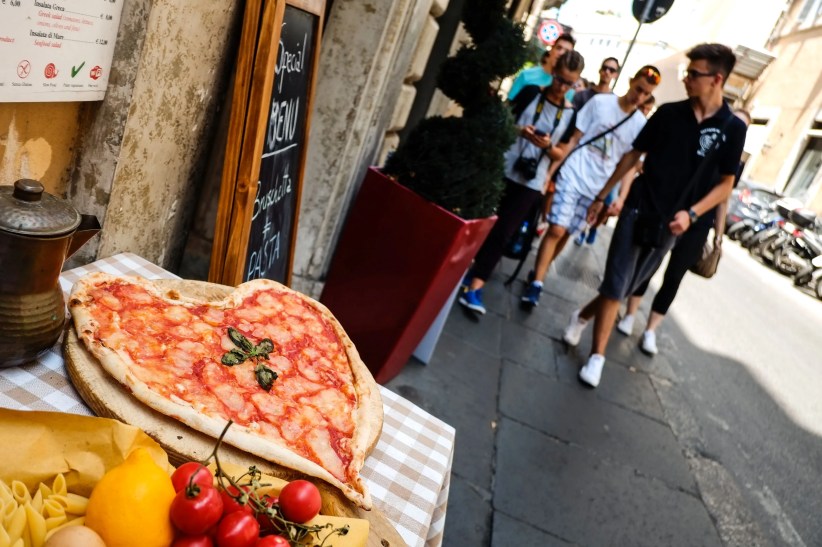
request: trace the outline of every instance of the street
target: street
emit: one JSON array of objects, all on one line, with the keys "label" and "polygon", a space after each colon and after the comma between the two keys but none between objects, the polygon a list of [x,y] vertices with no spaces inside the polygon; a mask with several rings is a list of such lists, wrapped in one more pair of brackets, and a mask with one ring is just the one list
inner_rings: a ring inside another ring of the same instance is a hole
[{"label": "street", "polygon": [[[680,398],[665,405],[678,438],[683,447],[719,463],[729,474],[763,533],[777,545],[822,545],[822,481],[822,396],[822,337],[822,301],[793,287],[792,281],[751,258],[745,250],[727,239],[719,272],[711,281],[688,275],[660,332],[660,356],[669,360],[678,377]],[[732,502],[734,497],[720,493],[715,503]],[[711,485],[699,483],[704,495]]]}]

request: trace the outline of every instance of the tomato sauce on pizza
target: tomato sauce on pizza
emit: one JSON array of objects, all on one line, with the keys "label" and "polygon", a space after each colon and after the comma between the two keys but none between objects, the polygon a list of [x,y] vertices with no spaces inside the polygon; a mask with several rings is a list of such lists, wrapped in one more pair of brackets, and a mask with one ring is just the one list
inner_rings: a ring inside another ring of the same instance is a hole
[{"label": "tomato sauce on pizza", "polygon": [[[69,302],[73,313],[81,308],[83,330],[77,328],[89,349],[107,348],[106,361],[121,361],[138,384],[143,384],[153,396],[164,398],[162,409],[193,411],[224,424],[229,419],[257,437],[282,446],[322,468],[343,483],[357,482],[363,454],[356,442],[358,406],[362,403],[356,387],[361,381],[351,364],[350,340],[341,339],[341,329],[328,319],[330,313],[312,300],[272,281],[262,290],[242,290],[229,305],[180,301],[153,290],[144,280],[110,277],[101,282],[89,283]],[[228,333],[232,328],[254,347],[269,339],[271,351],[265,355],[227,366],[222,357],[239,346]],[[259,364],[277,376],[266,389],[254,372]],[[185,416],[173,416],[186,422]]]}]

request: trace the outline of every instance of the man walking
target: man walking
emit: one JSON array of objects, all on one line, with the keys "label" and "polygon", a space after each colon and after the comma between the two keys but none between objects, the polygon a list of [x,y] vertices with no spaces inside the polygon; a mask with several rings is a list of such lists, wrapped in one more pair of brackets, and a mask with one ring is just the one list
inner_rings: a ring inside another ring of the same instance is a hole
[{"label": "man walking", "polygon": [[[507,242],[543,195],[548,168],[552,162],[561,160],[564,156],[562,143],[569,140],[573,126],[573,107],[563,96],[578,78],[584,66],[584,59],[578,52],[569,51],[558,60],[551,86],[544,88],[534,88],[536,95],[524,108],[517,120],[519,137],[504,155],[505,189],[497,211],[497,220],[475,258],[472,266],[464,281],[464,288],[458,300],[462,306],[479,314],[485,314],[486,310],[482,300],[482,288],[501,258]],[[521,98],[524,102],[532,90],[527,87]]]},{"label": "man walking", "polygon": [[[541,87],[546,87],[551,85],[557,62],[562,55],[574,49],[576,41],[571,34],[564,33],[556,39],[553,46],[541,56],[540,66],[529,68],[521,71],[514,80],[507,96],[507,101],[512,101],[525,86],[534,85]],[[570,101],[573,97],[573,89],[569,89],[566,96]]]},{"label": "man walking", "polygon": [[[576,128],[567,147],[570,151],[556,176],[557,183],[553,203],[548,217],[549,227],[541,242],[535,265],[535,274],[522,298],[523,304],[532,307],[538,305],[544,278],[552,262],[566,244],[569,235],[580,229],[585,220],[589,206],[601,190],[617,163],[631,148],[632,143],[646,123],[646,118],[636,110],[652,93],[660,81],[660,73],[655,67],[645,66],[640,69],[630,81],[628,90],[625,95],[618,97],[612,94],[599,94],[590,99],[577,115]],[[582,140],[582,145],[575,149]]]},{"label": "man walking", "polygon": [[597,94],[606,93],[612,93],[611,85],[613,81],[619,73],[620,67],[618,60],[613,57],[608,57],[603,61],[599,70],[599,80],[597,84],[590,86],[586,89],[576,92],[574,96],[573,102],[575,110],[579,111],[591,97]]},{"label": "man walking", "polygon": [[636,163],[642,154],[646,154],[642,173],[633,184],[612,237],[603,281],[599,288],[599,295],[573,314],[562,339],[568,344],[575,347],[589,322],[593,319],[594,325],[592,348],[587,362],[579,372],[579,379],[593,388],[599,384],[605,361],[604,352],[618,313],[620,303],[656,270],[665,255],[674,245],[678,236],[684,233],[703,215],[727,199],[731,191],[744,143],[746,127],[723,101],[722,89],[737,60],[730,48],[720,44],[699,44],[687,53],[689,64],[683,78],[688,100],[662,105],[651,118],[634,142],[633,149],[624,156],[589,208],[588,221],[594,221],[602,207],[602,200]]}]

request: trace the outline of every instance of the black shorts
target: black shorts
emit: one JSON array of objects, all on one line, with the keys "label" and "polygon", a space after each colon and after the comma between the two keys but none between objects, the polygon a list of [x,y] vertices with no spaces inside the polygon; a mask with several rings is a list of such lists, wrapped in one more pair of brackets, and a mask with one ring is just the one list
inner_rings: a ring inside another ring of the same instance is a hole
[{"label": "black shorts", "polygon": [[606,263],[604,278],[599,288],[599,293],[605,297],[621,301],[630,295],[648,278],[657,270],[663,259],[677,241],[677,237],[671,233],[662,246],[657,248],[638,246],[634,240],[634,226],[638,213],[638,209],[624,209],[621,214],[611,240]]}]

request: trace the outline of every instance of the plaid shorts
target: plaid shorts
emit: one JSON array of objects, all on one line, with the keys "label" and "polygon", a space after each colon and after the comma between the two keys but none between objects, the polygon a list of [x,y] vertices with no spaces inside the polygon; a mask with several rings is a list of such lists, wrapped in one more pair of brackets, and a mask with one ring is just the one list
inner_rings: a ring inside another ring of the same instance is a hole
[{"label": "plaid shorts", "polygon": [[568,233],[574,233],[583,227],[586,222],[587,211],[593,200],[572,189],[565,188],[558,189],[554,195],[551,210],[547,220],[553,225],[561,226],[566,229]]}]

